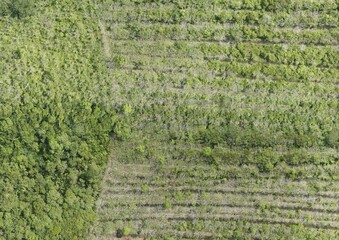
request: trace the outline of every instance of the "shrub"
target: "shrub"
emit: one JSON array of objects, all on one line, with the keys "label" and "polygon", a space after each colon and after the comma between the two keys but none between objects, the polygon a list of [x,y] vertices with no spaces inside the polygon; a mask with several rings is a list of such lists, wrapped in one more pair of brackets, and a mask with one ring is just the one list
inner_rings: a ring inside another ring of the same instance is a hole
[{"label": "shrub", "polygon": [[165,198],[164,207],[166,209],[170,209],[172,206],[171,199],[168,197]]},{"label": "shrub", "polygon": [[118,229],[116,232],[116,236],[117,238],[121,238],[125,236],[128,236],[130,233],[131,232],[131,228],[128,226],[124,226],[123,229]]},{"label": "shrub", "polygon": [[339,131],[338,129],[334,129],[330,131],[327,136],[325,140],[326,140],[327,145],[331,147],[338,147],[339,145]]}]

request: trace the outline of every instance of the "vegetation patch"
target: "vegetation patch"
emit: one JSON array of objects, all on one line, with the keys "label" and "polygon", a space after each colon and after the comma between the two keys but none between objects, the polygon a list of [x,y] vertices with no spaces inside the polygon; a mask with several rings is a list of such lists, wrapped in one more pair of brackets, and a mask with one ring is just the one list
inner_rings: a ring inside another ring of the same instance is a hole
[{"label": "vegetation patch", "polygon": [[66,1],[3,0],[0,6],[0,239],[128,239],[135,237],[153,239],[337,239],[339,226],[338,91],[339,65],[338,42],[338,2],[331,0],[284,0],[228,0],[134,0]]},{"label": "vegetation patch", "polygon": [[36,0],[4,0],[0,2],[0,16],[9,16],[18,18],[22,18],[24,17],[33,15],[35,11],[35,4]]},{"label": "vegetation patch", "polygon": [[338,153],[338,81],[339,77],[338,30],[338,1],[288,0],[284,1],[266,0],[184,0],[126,0],[112,1],[104,0],[98,5],[105,39],[106,59],[115,92],[112,102],[118,107],[124,109],[128,131],[120,131],[121,136],[129,135],[128,141],[114,141],[112,155],[97,206],[98,219],[91,232],[91,239],[111,239],[127,225],[130,229],[130,236],[139,234],[151,239],[338,239],[339,158]]},{"label": "vegetation patch", "polygon": [[0,39],[0,86],[0,235],[0,239],[83,239],[87,234],[87,230],[96,217],[94,204],[98,194],[98,189],[107,157],[107,147],[110,139],[109,134],[112,130],[117,118],[107,99],[111,92],[110,83],[107,77],[107,71],[102,57],[103,53],[98,23],[88,15],[91,7],[87,2],[82,2],[80,7],[67,2],[60,3],[53,1],[40,2],[35,15],[30,17],[30,7],[34,7],[32,1],[2,1],[0,6],[3,14],[8,14],[20,18],[27,16],[24,20],[4,17],[0,19],[1,34]]}]

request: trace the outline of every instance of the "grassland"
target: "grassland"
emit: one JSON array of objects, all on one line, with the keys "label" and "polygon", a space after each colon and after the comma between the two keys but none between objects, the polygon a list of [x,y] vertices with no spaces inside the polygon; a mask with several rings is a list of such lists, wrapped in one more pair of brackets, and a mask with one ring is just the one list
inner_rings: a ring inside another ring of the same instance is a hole
[{"label": "grassland", "polygon": [[97,206],[98,220],[92,229],[90,239],[109,239],[116,236],[117,232],[154,239],[337,239],[339,234],[338,101],[339,56],[338,51],[338,18],[337,3],[329,1],[213,1],[104,1],[98,6],[106,58],[113,85],[115,107],[124,109],[122,132],[112,144],[112,150]]}]

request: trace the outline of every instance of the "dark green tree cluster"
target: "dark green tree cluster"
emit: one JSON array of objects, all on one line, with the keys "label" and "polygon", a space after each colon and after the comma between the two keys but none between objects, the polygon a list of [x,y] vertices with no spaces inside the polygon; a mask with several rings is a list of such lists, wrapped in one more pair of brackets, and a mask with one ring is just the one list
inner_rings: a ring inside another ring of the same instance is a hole
[{"label": "dark green tree cluster", "polygon": [[21,18],[32,15],[34,14],[35,6],[35,0],[4,0],[0,2],[0,16],[10,16],[18,18]]},{"label": "dark green tree cluster", "polygon": [[109,96],[111,91],[107,76],[105,64],[102,58],[102,47],[100,43],[100,32],[96,21],[91,18],[86,18],[81,9],[75,9],[66,2],[58,6],[51,7],[46,4],[44,11],[22,22],[6,18],[0,19],[0,26],[2,33],[0,37],[0,161],[0,239],[83,239],[96,216],[94,204],[99,191],[99,184],[107,157],[107,149],[109,142],[109,134],[113,128],[117,118],[105,97]]}]

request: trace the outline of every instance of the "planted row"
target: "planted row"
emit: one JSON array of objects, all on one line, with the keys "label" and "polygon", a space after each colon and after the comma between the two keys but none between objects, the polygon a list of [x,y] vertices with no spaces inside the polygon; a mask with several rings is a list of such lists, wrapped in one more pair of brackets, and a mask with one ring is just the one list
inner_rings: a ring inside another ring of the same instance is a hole
[{"label": "planted row", "polygon": [[[245,62],[255,62],[280,64],[312,66],[336,68],[339,60],[338,48],[330,46],[315,46],[295,45],[291,44],[287,45],[281,44],[272,45],[249,43],[220,43],[200,42],[170,41],[166,40],[160,41],[144,41],[136,42],[128,40],[126,41],[116,41],[112,40],[111,44],[112,54],[117,55],[129,54],[142,55],[147,55],[151,56],[169,58],[173,57],[178,58],[191,58],[197,61],[204,59],[207,60],[214,59]],[[316,54],[317,58],[313,58]]]},{"label": "planted row", "polygon": [[119,8],[114,10],[114,15],[108,12],[101,17],[109,22],[122,23],[128,23],[132,22],[145,23],[183,24],[195,24],[208,23],[221,24],[230,23],[254,25],[264,25],[280,27],[320,28],[335,28],[338,24],[338,15],[337,11],[315,12],[307,10],[299,11],[293,13],[281,12],[268,12],[248,10],[234,10],[217,8],[212,11],[202,11],[195,8],[182,9],[169,5],[159,7],[155,8],[141,7],[132,12],[130,8]]},{"label": "planted row", "polygon": [[112,24],[108,25],[107,29],[116,40],[128,40],[132,39],[145,40],[166,40],[164,39],[180,41],[200,41],[223,42],[231,41],[240,42],[250,42],[259,43],[261,42],[274,44],[278,43],[316,45],[337,45],[339,32],[337,29],[317,29],[313,30],[311,29],[299,31],[298,29],[281,28],[276,28],[268,26],[250,26],[234,24],[220,25],[211,24],[193,25],[174,25],[129,23],[131,24]]},{"label": "planted row", "polygon": [[274,11],[278,12],[285,11],[287,12],[304,10],[315,11],[320,11],[337,10],[337,3],[333,1],[329,0],[314,1],[310,0],[299,1],[297,0],[286,0],[277,2],[268,0],[248,0],[242,1],[232,0],[228,1],[218,0],[212,0],[208,1],[200,0],[191,0],[187,1],[177,0],[171,0],[169,1],[163,0],[155,2],[151,0],[122,0],[106,1],[106,0],[101,2],[100,6],[106,9],[107,7],[111,6],[113,9],[125,7],[129,7],[135,9],[142,7],[157,7],[165,5],[166,6],[174,6],[179,9],[192,8],[204,10],[205,9],[212,10],[216,8],[221,8],[239,10],[243,9],[254,10]]}]

